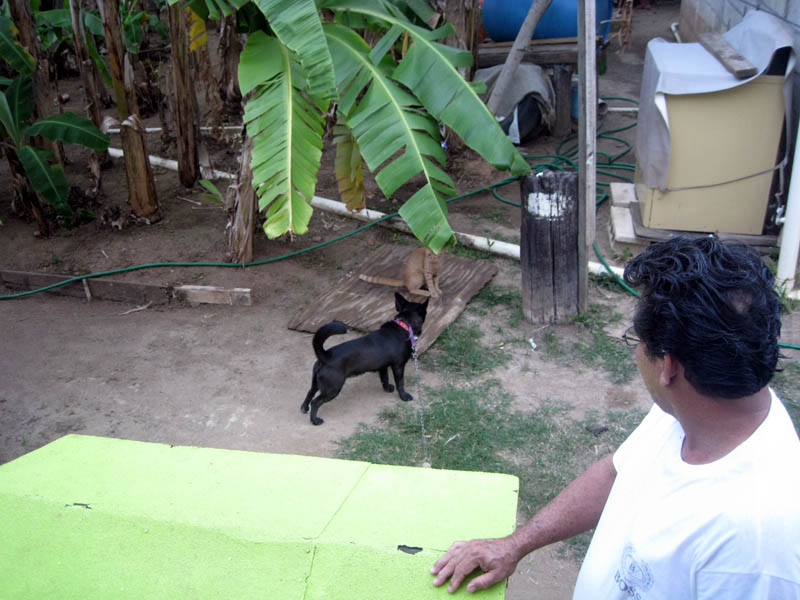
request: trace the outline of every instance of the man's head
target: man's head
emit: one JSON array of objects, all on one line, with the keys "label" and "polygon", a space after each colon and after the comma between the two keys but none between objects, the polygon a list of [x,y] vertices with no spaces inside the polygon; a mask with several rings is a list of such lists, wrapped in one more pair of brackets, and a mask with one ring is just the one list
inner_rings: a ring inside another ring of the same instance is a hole
[{"label": "man's head", "polygon": [[711,237],[695,239],[682,236],[650,246],[645,252],[631,260],[625,269],[624,278],[629,285],[643,288],[634,316],[634,327],[649,356],[658,357],[668,354],[682,363],[687,381],[699,392],[715,398],[739,398],[755,393],[768,383],[774,373],[779,355],[777,340],[780,333],[780,301],[773,287],[774,277],[755,250],[743,244],[725,244]]}]

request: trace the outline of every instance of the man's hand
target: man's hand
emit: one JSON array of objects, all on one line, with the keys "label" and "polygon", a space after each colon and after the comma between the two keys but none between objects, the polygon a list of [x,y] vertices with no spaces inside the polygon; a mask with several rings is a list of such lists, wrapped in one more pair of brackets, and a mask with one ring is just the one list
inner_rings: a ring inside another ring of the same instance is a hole
[{"label": "man's hand", "polygon": [[514,571],[521,557],[517,546],[511,538],[507,538],[485,539],[472,540],[468,542],[455,542],[445,554],[434,565],[431,570],[432,574],[436,575],[432,585],[439,586],[449,579],[448,592],[453,593],[458,589],[464,578],[478,567],[485,573],[469,581],[466,591],[471,592],[487,588],[493,584],[510,576]]}]

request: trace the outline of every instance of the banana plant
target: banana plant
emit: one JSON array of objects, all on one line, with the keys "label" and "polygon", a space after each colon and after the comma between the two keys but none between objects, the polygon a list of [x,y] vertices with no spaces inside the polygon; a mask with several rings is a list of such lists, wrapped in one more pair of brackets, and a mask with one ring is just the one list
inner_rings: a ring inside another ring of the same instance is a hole
[{"label": "banana plant", "polygon": [[106,150],[109,143],[109,137],[103,133],[89,120],[70,112],[42,118],[30,123],[33,114],[32,93],[32,83],[29,77],[20,76],[14,79],[0,97],[0,120],[1,138],[9,158],[18,157],[27,180],[35,192],[43,198],[61,215],[68,218],[72,216],[72,210],[67,201],[70,187],[60,164],[51,164],[52,155],[48,150],[32,145],[31,138],[36,135],[52,141],[78,144],[96,150]]},{"label": "banana plant", "polygon": [[[357,149],[385,196],[389,197],[405,184],[420,182],[420,187],[398,211],[419,240],[436,252],[455,241],[448,222],[446,199],[455,193],[455,184],[447,174],[438,124],[445,124],[495,167],[519,175],[530,169],[481,100],[479,88],[465,81],[457,68],[471,65],[471,55],[438,42],[453,31],[450,25],[434,30],[418,25],[400,9],[405,6],[418,14],[420,3],[383,0],[231,0],[194,0],[190,5],[199,15],[210,16],[238,11],[239,21],[251,23],[248,39],[240,58],[238,78],[242,94],[247,94],[244,118],[248,135],[253,140],[252,183],[266,218],[264,229],[270,239],[288,232],[304,234],[307,230],[321,156],[324,115],[335,102],[339,126],[336,137],[349,145],[337,167],[337,178],[348,186],[348,203],[357,206],[361,163],[351,155]],[[355,23],[379,24],[386,34],[371,48],[354,28]],[[408,50],[398,62],[391,51],[402,36],[411,40]],[[353,172],[347,175],[345,165],[351,165]]]}]

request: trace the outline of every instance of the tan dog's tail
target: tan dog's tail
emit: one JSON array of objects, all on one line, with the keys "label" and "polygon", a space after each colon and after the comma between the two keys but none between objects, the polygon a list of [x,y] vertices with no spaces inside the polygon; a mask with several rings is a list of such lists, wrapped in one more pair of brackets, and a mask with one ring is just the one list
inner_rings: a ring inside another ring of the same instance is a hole
[{"label": "tan dog's tail", "polygon": [[377,276],[371,276],[363,274],[359,274],[359,279],[371,283],[383,285],[401,287],[405,286],[405,283],[401,280],[393,279]]}]

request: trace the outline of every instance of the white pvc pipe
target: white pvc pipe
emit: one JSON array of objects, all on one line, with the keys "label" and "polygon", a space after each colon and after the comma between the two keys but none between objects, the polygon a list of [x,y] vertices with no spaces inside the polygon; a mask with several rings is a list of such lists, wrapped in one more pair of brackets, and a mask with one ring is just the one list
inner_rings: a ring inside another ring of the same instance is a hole
[{"label": "white pvc pipe", "polygon": [[[519,245],[489,238],[465,233],[454,232],[457,241],[465,246],[513,259],[520,260],[520,249]],[[386,216],[383,212],[367,209],[356,211],[349,210],[344,203],[320,197],[314,196],[311,203],[312,207],[359,220],[363,222],[372,222]],[[177,171],[178,167],[177,161],[149,155],[150,164]],[[588,272],[597,276],[609,276],[607,269],[600,263],[588,261]],[[411,233],[410,229],[401,219],[387,219],[386,225],[391,228],[406,233]],[[208,170],[205,176],[210,179],[217,179],[232,178],[232,175],[227,172]],[[108,148],[109,155],[113,157],[120,157],[124,154],[121,149]],[[608,266],[621,279],[623,272],[623,268]]]},{"label": "white pvc pipe", "polygon": [[[151,165],[162,167],[170,170],[179,171],[178,162],[175,160],[167,159],[159,157],[153,155],[149,155],[149,161]],[[203,178],[210,179],[228,179],[232,180],[236,177],[232,174],[227,172],[201,167],[201,174]],[[110,147],[107,153],[113,158],[117,158],[122,157],[124,153],[121,149],[112,148]]]},{"label": "white pvc pipe", "polygon": [[800,248],[800,122],[798,128],[795,141],[795,150],[792,168],[791,179],[787,197],[787,206],[781,233],[780,248],[776,277],[778,286],[785,286],[786,293],[793,290],[798,258],[798,252]]},{"label": "white pvc pipe", "polygon": [[[157,133],[163,131],[163,127],[147,127],[142,130],[146,133]],[[242,130],[243,126],[241,125],[231,125],[227,126],[222,126],[222,130],[227,130],[238,131]],[[118,128],[111,128],[104,130],[105,133],[114,134],[118,134],[121,130]],[[215,128],[208,126],[202,126],[198,128],[201,131],[211,131]]]},{"label": "white pvc pipe", "polygon": [[[509,258],[520,260],[520,249],[519,245],[458,232],[454,232],[457,241],[466,246]],[[350,211],[344,203],[320,197],[314,196],[311,203],[312,207],[324,210],[366,222],[372,222],[387,215],[379,211],[372,210]],[[398,219],[388,219],[385,224],[391,228],[410,234],[410,229],[406,224]],[[602,264],[589,261],[588,266],[589,272],[594,275],[609,276],[608,272]],[[611,266],[612,271],[621,278],[623,272],[621,268]]]}]

